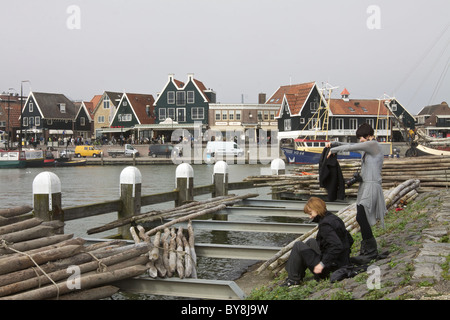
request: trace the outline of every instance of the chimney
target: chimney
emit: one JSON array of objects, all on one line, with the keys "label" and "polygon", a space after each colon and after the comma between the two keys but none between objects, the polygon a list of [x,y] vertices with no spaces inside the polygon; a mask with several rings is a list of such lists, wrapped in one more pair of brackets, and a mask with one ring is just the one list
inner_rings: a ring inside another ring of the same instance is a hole
[{"label": "chimney", "polygon": [[341,96],[344,101],[349,101],[349,94],[350,94],[346,88],[343,88],[345,89],[341,92]]},{"label": "chimney", "polygon": [[265,104],[266,100],[266,94],[264,93],[259,93],[258,98],[258,103],[261,104]]}]

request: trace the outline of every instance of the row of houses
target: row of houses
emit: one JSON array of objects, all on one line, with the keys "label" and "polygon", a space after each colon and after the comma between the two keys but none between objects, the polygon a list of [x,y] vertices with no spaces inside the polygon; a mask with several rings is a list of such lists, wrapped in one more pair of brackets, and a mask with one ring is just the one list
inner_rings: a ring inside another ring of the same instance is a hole
[{"label": "row of houses", "polygon": [[365,121],[369,123],[377,130],[377,135],[381,140],[398,141],[405,139],[403,127],[414,129],[416,125],[424,125],[430,128],[429,134],[446,136],[450,128],[450,108],[444,102],[438,109],[428,105],[417,116],[418,121],[396,98],[370,99],[359,99],[351,98],[348,89],[341,90],[341,98],[331,98],[331,89],[319,87],[316,82],[280,86],[269,98],[263,93],[259,95],[257,104],[229,104],[217,103],[215,91],[208,88],[192,74],[188,74],[186,83],[177,79],[170,73],[162,90],[154,96],[150,94],[106,91],[93,97],[90,101],[73,102],[63,94],[32,92],[26,97],[4,94],[0,96],[0,135],[7,136],[8,131],[12,141],[16,141],[21,132],[24,140],[46,141],[70,137],[86,139],[95,139],[103,142],[121,139],[130,139],[136,142],[148,142],[164,136],[168,142],[176,128],[186,132],[210,130],[225,138],[226,131],[245,132],[255,132],[247,137],[258,137],[259,128],[269,133],[277,131],[280,139],[322,135],[326,133],[327,137],[344,141],[353,141],[356,128]]}]

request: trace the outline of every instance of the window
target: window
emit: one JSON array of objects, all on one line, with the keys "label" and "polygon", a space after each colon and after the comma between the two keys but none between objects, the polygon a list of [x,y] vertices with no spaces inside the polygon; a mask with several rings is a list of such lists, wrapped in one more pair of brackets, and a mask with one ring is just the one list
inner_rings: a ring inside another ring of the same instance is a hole
[{"label": "window", "polygon": [[110,101],[109,96],[106,95],[103,101],[103,108],[105,109],[109,109],[110,107]]},{"label": "window", "polygon": [[160,108],[158,112],[159,113],[158,116],[160,121],[164,121],[166,118],[166,109],[164,108]]},{"label": "window", "polygon": [[258,121],[262,121],[263,119],[263,115],[262,111],[258,111],[257,114]]},{"label": "window", "polygon": [[167,93],[167,103],[170,104],[175,104],[175,93],[174,91],[170,91],[168,92]]},{"label": "window", "polygon": [[300,124],[305,124],[305,118],[300,118]]},{"label": "window", "polygon": [[123,122],[127,122],[132,121],[132,115],[130,114],[119,114],[118,116],[118,120]]},{"label": "window", "polygon": [[356,130],[358,126],[358,120],[356,119],[350,119],[350,129],[352,130]]},{"label": "window", "polygon": [[264,111],[264,121],[268,121],[269,119],[269,111]]},{"label": "window", "polygon": [[167,114],[167,118],[170,118],[175,121],[176,119],[176,117],[175,108],[169,108],[166,110],[168,110]]},{"label": "window", "polygon": [[320,129],[320,120],[319,122],[317,118],[311,118],[310,122],[309,123],[309,128],[307,129]]},{"label": "window", "polygon": [[221,112],[220,110],[216,110],[215,113],[215,119],[216,121],[220,121],[221,119]]},{"label": "window", "polygon": [[184,106],[186,103],[186,93],[184,91],[180,91],[176,93],[176,105],[179,106]]},{"label": "window", "polygon": [[46,122],[48,123],[46,124],[50,126],[53,125],[53,120],[51,119],[48,119]]},{"label": "window", "polygon": [[391,106],[391,108],[393,112],[397,111],[397,104],[395,103],[394,102]]},{"label": "window", "polygon": [[188,104],[192,104],[195,103],[195,98],[194,98],[195,96],[194,91],[188,91],[187,94],[187,102]]},{"label": "window", "polygon": [[364,112],[368,112],[368,111],[365,107],[361,107]]},{"label": "window", "polygon": [[312,111],[316,111],[319,107],[319,103],[317,102],[310,102],[310,110]]},{"label": "window", "polygon": [[105,121],[105,116],[98,116],[98,123],[104,123]]},{"label": "window", "polygon": [[228,115],[230,121],[234,121],[234,114],[235,116],[234,111],[230,111],[229,110]]},{"label": "window", "polygon": [[23,126],[28,126],[28,119],[29,118],[25,117],[23,119]]},{"label": "window", "polygon": [[127,101],[124,101],[123,104],[123,106],[127,106]]},{"label": "window", "polygon": [[284,131],[290,131],[291,129],[291,119],[285,119],[284,122]]},{"label": "window", "polygon": [[336,130],[343,130],[344,128],[344,122],[342,118],[337,118],[339,119],[335,119]]},{"label": "window", "polygon": [[29,105],[29,111],[30,113],[33,112],[33,102],[30,102]]},{"label": "window", "polygon": [[41,117],[37,116],[35,118],[35,124],[36,126],[40,126],[40,118]]},{"label": "window", "polygon": [[350,111],[351,112],[355,112],[355,109],[352,107],[348,107]]},{"label": "window", "polygon": [[366,123],[367,122],[372,128],[375,128],[374,121],[374,119],[367,119]]},{"label": "window", "polygon": [[192,116],[191,114],[192,120],[203,120],[204,118],[204,108],[202,107],[194,107],[196,108],[192,108]]},{"label": "window", "polygon": [[228,112],[224,110],[222,112],[222,119],[223,121],[227,121],[228,119]]},{"label": "window", "polygon": [[236,110],[235,113],[235,119],[238,121],[242,120],[241,119],[241,110]]},{"label": "window", "polygon": [[270,114],[270,121],[276,120],[275,119],[275,111],[271,111]]},{"label": "window", "polygon": [[61,113],[66,113],[66,107],[65,103],[61,103],[59,104],[60,110]]},{"label": "window", "polygon": [[85,126],[85,117],[80,117],[80,124],[81,126]]}]

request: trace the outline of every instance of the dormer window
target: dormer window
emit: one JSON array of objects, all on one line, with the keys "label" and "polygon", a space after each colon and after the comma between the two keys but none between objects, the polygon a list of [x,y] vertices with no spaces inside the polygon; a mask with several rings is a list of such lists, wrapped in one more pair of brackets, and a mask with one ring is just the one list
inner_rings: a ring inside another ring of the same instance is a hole
[{"label": "dormer window", "polygon": [[61,103],[59,104],[60,112],[62,113],[66,113],[66,105],[65,103]]}]

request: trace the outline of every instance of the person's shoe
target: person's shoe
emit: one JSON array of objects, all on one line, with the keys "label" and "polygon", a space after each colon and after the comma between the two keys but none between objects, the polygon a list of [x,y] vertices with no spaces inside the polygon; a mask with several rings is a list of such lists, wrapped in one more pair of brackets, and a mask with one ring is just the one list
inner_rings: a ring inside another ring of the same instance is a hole
[{"label": "person's shoe", "polygon": [[283,284],[281,284],[281,287],[289,287],[299,285],[301,281],[293,280],[292,280],[288,278],[287,278]]},{"label": "person's shoe", "polygon": [[349,258],[352,263],[361,265],[369,263],[369,262],[378,257],[378,254],[377,243],[374,237],[372,237],[372,238],[364,240],[362,240],[361,245],[360,255],[355,257]]}]

